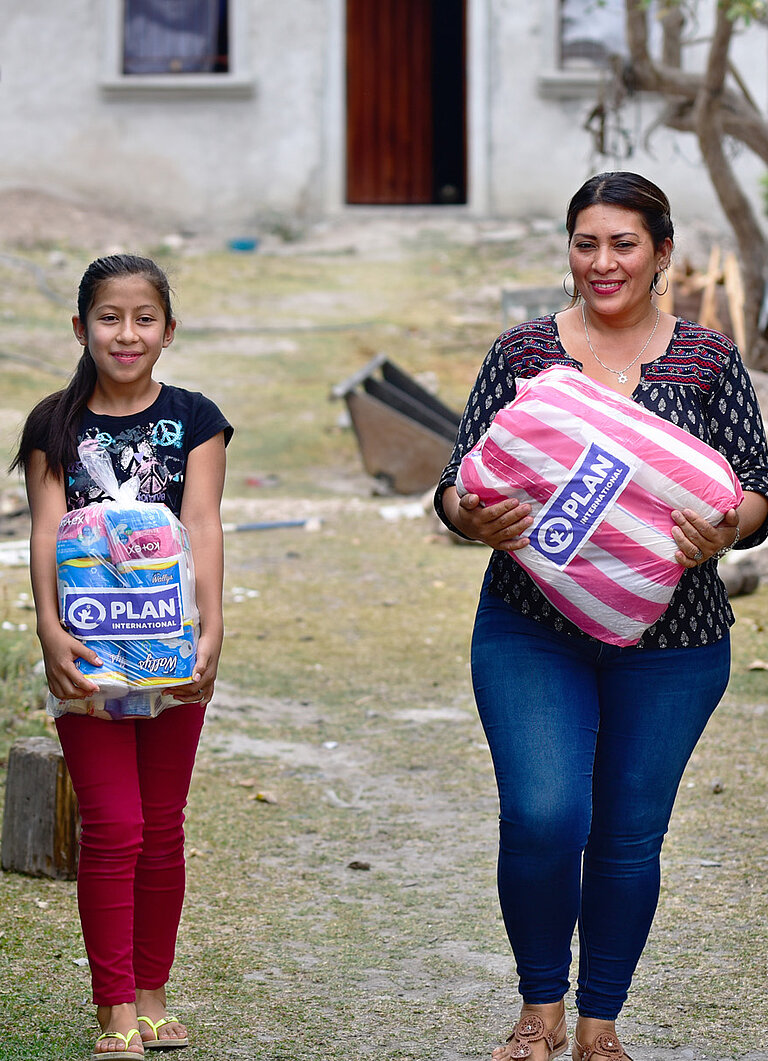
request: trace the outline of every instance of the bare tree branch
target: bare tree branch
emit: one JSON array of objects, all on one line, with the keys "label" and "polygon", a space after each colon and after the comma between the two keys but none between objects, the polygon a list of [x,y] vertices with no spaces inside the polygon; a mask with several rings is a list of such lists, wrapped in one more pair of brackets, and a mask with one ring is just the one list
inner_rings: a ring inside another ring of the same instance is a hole
[{"label": "bare tree branch", "polygon": [[710,97],[720,96],[723,92],[729,61],[729,51],[733,33],[734,23],[732,19],[728,17],[722,4],[717,8],[715,31],[711,42],[705,74],[703,88],[704,92]]},{"label": "bare tree branch", "polygon": [[[733,23],[722,6],[718,8],[715,30],[701,87],[694,113],[694,121],[702,154],[713,185],[738,242],[744,275],[745,302],[748,307],[760,307],[765,281],[765,273],[768,256],[765,240],[755,238],[755,233],[760,231],[758,221],[736,178],[724,148],[720,105],[724,82],[728,71],[728,54],[733,31]],[[752,311],[746,318],[747,345],[750,349],[755,339],[757,315]]]},{"label": "bare tree branch", "polygon": [[661,125],[696,135],[708,174],[739,247],[745,292],[746,356],[750,363],[768,367],[768,336],[758,335],[758,321],[768,273],[768,244],[759,221],[733,170],[727,147],[729,139],[742,144],[768,164],[768,123],[732,64],[729,54],[737,18],[765,20],[764,5],[732,0],[710,0],[716,7],[714,31],[709,43],[705,70],[693,73],[682,69],[682,45],[686,23],[696,14],[696,8],[670,2],[662,17],[663,39],[660,59],[655,59],[650,52],[646,0],[625,0],[625,21],[629,60],[614,66],[615,109],[632,93],[645,92],[659,97],[665,105],[646,136]]},{"label": "bare tree branch", "polygon": [[661,20],[663,31],[662,64],[666,67],[680,68],[682,64],[682,48],[683,30],[685,22],[684,15],[679,7],[673,5],[662,15]]},{"label": "bare tree branch", "polygon": [[[720,116],[721,128],[724,135],[742,143],[768,165],[768,127],[763,119],[753,116],[747,117],[743,114],[736,115],[721,107]],[[694,116],[695,100],[669,100],[662,118],[654,122],[654,129],[661,125],[665,125],[677,131],[693,133],[697,132]]]}]

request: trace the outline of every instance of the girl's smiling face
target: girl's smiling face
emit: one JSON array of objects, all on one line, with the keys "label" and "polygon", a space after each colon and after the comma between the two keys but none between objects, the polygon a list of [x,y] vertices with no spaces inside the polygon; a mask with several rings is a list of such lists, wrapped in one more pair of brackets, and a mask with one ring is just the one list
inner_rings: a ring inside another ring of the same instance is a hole
[{"label": "girl's smiling face", "polygon": [[101,283],[84,322],[77,316],[73,318],[73,328],[78,341],[89,350],[95,363],[100,383],[109,381],[126,384],[141,383],[150,379],[153,368],[164,348],[172,342],[176,323],[174,319],[166,321],[165,312],[156,288],[144,275],[131,274],[116,277]]},{"label": "girl's smiling face", "polygon": [[589,307],[597,313],[622,313],[645,308],[649,305],[651,287],[655,274],[668,265],[672,249],[671,240],[665,239],[659,249],[655,247],[641,215],[633,210],[603,203],[590,206],[579,213],[569,247],[569,263],[576,287]]}]

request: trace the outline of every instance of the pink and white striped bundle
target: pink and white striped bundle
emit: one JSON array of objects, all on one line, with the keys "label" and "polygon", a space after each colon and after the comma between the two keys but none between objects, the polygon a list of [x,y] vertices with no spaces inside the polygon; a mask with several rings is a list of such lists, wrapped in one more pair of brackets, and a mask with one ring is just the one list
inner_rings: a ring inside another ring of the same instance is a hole
[{"label": "pink and white striped bundle", "polygon": [[633,645],[664,611],[684,570],[676,561],[671,510],[690,508],[715,525],[743,499],[742,489],[726,458],[695,437],[574,369],[553,366],[531,379],[517,381],[517,397],[497,414],[489,430],[462,460],[456,484],[459,494],[476,493],[486,507],[512,496],[531,504],[534,522],[527,534],[531,544],[510,554],[529,573],[548,600],[578,627],[601,641],[620,646]]}]

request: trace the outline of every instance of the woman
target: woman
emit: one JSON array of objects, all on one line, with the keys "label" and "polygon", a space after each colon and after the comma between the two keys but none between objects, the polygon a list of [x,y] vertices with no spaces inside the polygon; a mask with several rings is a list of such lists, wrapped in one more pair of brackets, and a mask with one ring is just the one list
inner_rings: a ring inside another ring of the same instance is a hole
[{"label": "woman", "polygon": [[[658,900],[660,851],[682,773],[695,745],[727,685],[730,661],[729,628],[734,619],[716,563],[730,548],[755,546],[768,535],[768,449],[757,402],[737,349],[725,336],[659,311],[651,296],[663,292],[674,236],[668,200],[661,190],[640,175],[617,171],[590,178],[570,201],[566,220],[573,298],[566,311],[518,326],[501,335],[488,354],[469,398],[451,459],[435,493],[437,513],[454,531],[493,548],[476,615],[472,648],[473,686],[494,763],[500,801],[499,897],[505,924],[516,960],[523,1003],[520,1018],[506,1044],[493,1051],[494,1061],[547,1061],[569,1049],[563,1000],[569,986],[570,942],[577,922],[580,944],[573,1057],[578,1061],[627,1058],[614,1027],[648,934]],[[527,547],[532,508],[514,498],[483,508],[475,494],[460,498],[454,485],[460,461],[515,395],[515,377],[532,377],[551,365],[571,366],[699,437],[728,458],[745,492],[744,501],[715,528],[691,509],[673,513],[677,561],[686,569],[664,614],[633,647],[609,646],[581,632],[546,600],[512,554]]]}]

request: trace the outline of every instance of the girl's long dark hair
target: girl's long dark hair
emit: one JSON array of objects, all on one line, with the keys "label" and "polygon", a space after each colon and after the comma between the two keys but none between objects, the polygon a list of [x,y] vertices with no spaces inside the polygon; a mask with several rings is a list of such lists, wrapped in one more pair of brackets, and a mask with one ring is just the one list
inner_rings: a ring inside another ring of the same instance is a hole
[{"label": "girl's long dark hair", "polygon": [[[18,448],[8,470],[18,469],[26,473],[33,450],[40,449],[45,453],[48,473],[62,477],[67,466],[77,459],[77,439],[79,424],[97,380],[96,366],[86,345],[67,387],[44,398],[33,408],[23,427]],[[169,283],[165,274],[155,262],[150,259],[128,254],[116,254],[97,259],[88,266],[79,285],[77,302],[78,316],[84,326],[99,289],[104,282],[123,276],[142,275],[155,287],[163,307],[167,325],[173,318]]]}]

